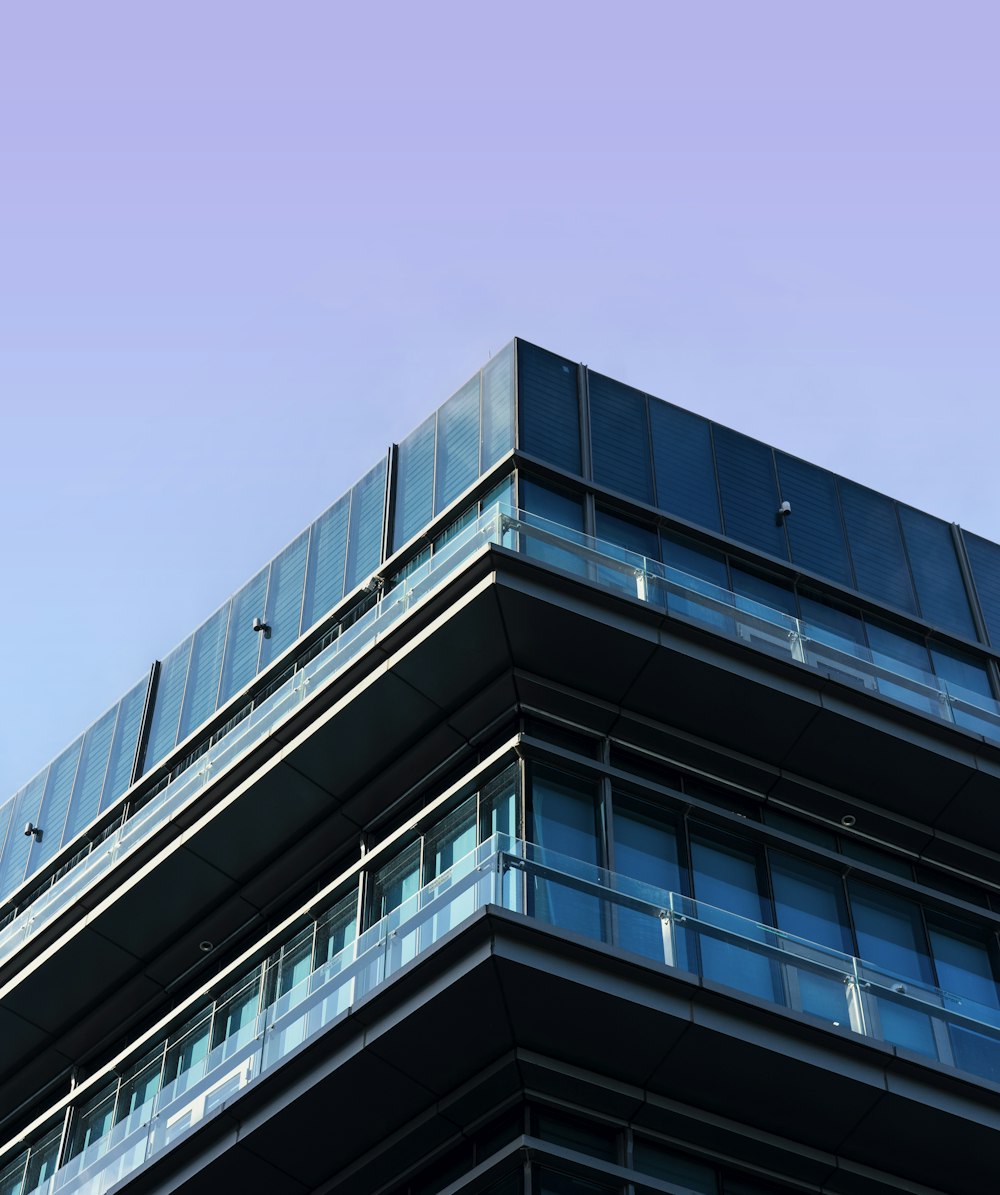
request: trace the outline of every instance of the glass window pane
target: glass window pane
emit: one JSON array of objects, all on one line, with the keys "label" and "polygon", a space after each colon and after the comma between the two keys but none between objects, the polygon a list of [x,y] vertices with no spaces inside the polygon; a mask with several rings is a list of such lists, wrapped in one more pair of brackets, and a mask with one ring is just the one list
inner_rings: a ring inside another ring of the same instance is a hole
[{"label": "glass window pane", "polygon": [[520,449],[575,475],[581,473],[579,413],[577,386],[578,369],[575,364],[522,341],[517,341]]},{"label": "glass window pane", "polygon": [[334,607],[344,595],[347,541],[351,496],[348,492],[312,524],[310,538],[302,621],[302,630],[308,629]]},{"label": "glass window pane", "polygon": [[180,715],[193,639],[192,635],[167,655],[161,663],[155,691],[152,719],[145,756],[145,771],[149,770],[169,753],[177,743]]},{"label": "glass window pane", "polygon": [[848,882],[860,959],[877,969],[869,975],[874,981],[870,989],[871,997],[878,1014],[878,1028],[883,1040],[935,1057],[937,1050],[930,1018],[906,999],[905,983],[894,983],[896,977],[934,984],[934,976],[921,922],[920,910],[916,904],[852,878]]},{"label": "glass window pane", "polygon": [[482,371],[482,438],[480,472],[485,472],[514,447],[514,345],[512,341],[492,358]]},{"label": "glass window pane", "polygon": [[261,968],[257,966],[251,974],[240,981],[217,1000],[212,1029],[212,1049],[225,1045],[224,1055],[229,1056],[253,1038],[259,1005],[261,982]]},{"label": "glass window pane", "polygon": [[158,1092],[163,1061],[163,1048],[162,1046],[128,1070],[122,1080],[115,1112],[116,1125],[122,1125],[121,1134],[127,1134],[151,1120],[155,1098]]},{"label": "glass window pane", "polygon": [[23,1191],[27,1194],[35,1191],[53,1175],[56,1169],[61,1138],[61,1129],[56,1129],[31,1147],[25,1175]]},{"label": "glass window pane", "polygon": [[505,835],[510,838],[519,838],[521,834],[520,813],[520,768],[515,763],[483,787],[479,795],[480,841],[484,841],[495,834]]},{"label": "glass window pane", "polygon": [[718,493],[712,447],[711,426],[706,419],[662,401],[651,399],[649,405],[654,460],[657,504],[660,509],[693,523],[716,531],[721,530]]},{"label": "glass window pane", "polygon": [[437,423],[437,458],[435,474],[435,490],[434,513],[442,511],[476,480],[479,475],[480,420],[480,375],[477,374],[439,409]]},{"label": "glass window pane", "polygon": [[415,895],[420,885],[420,864],[421,844],[419,838],[395,858],[377,870],[373,877],[372,902],[372,921],[377,921]]},{"label": "glass window pane", "polygon": [[706,626],[719,633],[731,636],[735,633],[733,614],[733,599],[729,589],[729,575],[725,556],[686,537],[663,532],[660,539],[663,559],[667,565],[667,608],[671,613]]},{"label": "glass window pane", "polygon": [[934,977],[922,928],[920,910],[917,904],[874,887],[851,877],[849,884],[851,902],[857,935],[859,957],[893,973],[933,984]]},{"label": "glass window pane", "polygon": [[945,522],[912,508],[900,505],[898,509],[907,550],[907,554],[922,615],[930,622],[971,638],[976,638],[964,583],[961,574],[950,528]]},{"label": "glass window pane", "polygon": [[269,567],[263,569],[242,588],[232,599],[232,613],[229,623],[219,702],[220,707],[250,682],[256,676],[261,634],[253,629],[254,618],[264,618],[264,607]]},{"label": "glass window pane", "polygon": [[272,562],[266,602],[265,621],[270,629],[269,637],[262,637],[259,669],[263,669],[298,638],[303,598],[303,589],[308,543],[308,532],[302,534],[282,551]]},{"label": "glass window pane", "polygon": [[891,499],[845,479],[839,479],[838,485],[858,590],[897,608],[915,613],[915,603],[894,504]]},{"label": "glass window pane", "polygon": [[317,923],[315,965],[316,969],[332,959],[354,942],[356,935],[358,900],[356,892],[351,892],[320,917]]},{"label": "glass window pane", "polygon": [[[691,839],[694,895],[699,903],[757,922],[770,923],[770,910],[761,890],[756,853],[730,840],[712,839],[695,832]],[[708,978],[768,1000],[776,1000],[776,984],[771,962],[752,948],[757,935],[751,925],[730,925],[725,919],[713,918],[712,909],[699,912],[710,927],[717,919],[723,928],[714,932],[710,929],[699,933],[702,973]]]},{"label": "glass window pane", "polygon": [[[584,527],[584,514],[582,501],[574,496],[523,477],[519,480],[520,500],[525,511],[556,525],[551,531],[558,535],[562,527],[581,534]],[[522,536],[524,554],[579,575],[585,571],[585,563],[578,554],[567,548],[563,548],[539,535],[529,533]],[[568,537],[578,542],[583,542],[582,534]],[[528,518],[528,526],[544,526]]]},{"label": "glass window pane", "polygon": [[660,1144],[637,1136],[634,1142],[635,1168],[647,1175],[677,1184],[699,1195],[717,1195],[718,1186],[715,1168],[708,1163]]},{"label": "glass window pane", "polygon": [[847,608],[834,605],[819,595],[812,596],[807,592],[799,592],[799,604],[804,634],[813,641],[839,650],[849,655],[864,653],[866,642],[860,614]]},{"label": "glass window pane", "polygon": [[65,1160],[71,1159],[94,1145],[110,1131],[117,1089],[117,1084],[113,1084],[110,1088],[103,1091],[97,1096],[88,1101],[74,1116],[66,1152]]},{"label": "glass window pane", "polygon": [[443,874],[475,848],[477,839],[477,802],[474,796],[465,800],[460,806],[445,817],[426,834],[424,846],[424,883],[428,882]]},{"label": "glass window pane", "polygon": [[598,484],[645,503],[652,504],[654,500],[652,470],[645,394],[596,373],[590,372],[589,389],[593,475]]},{"label": "glass window pane", "polygon": [[434,511],[434,468],[436,415],[432,415],[400,443],[398,451],[393,540],[394,550],[404,545],[432,519]]},{"label": "glass window pane", "polygon": [[[685,887],[682,875],[675,827],[663,813],[644,803],[630,802],[616,794],[614,804],[614,870],[617,874],[641,881],[665,892],[684,893]],[[617,911],[619,940],[624,949],[636,952],[661,962],[665,960],[662,924],[654,909],[648,912],[620,907]],[[678,966],[687,966],[686,957],[676,959]]]},{"label": "glass window pane", "polygon": [[598,508],[596,515],[596,530],[598,539],[621,547],[653,560],[659,560],[659,544],[657,532],[654,528],[637,523],[606,510]]},{"label": "glass window pane", "polygon": [[208,1053],[211,1023],[212,1006],[207,1006],[183,1027],[171,1035],[166,1051],[163,1075],[164,1088],[173,1085],[169,1098],[174,1098],[190,1087],[201,1076]]},{"label": "glass window pane", "polygon": [[996,737],[996,728],[992,722],[986,723],[975,715],[975,708],[995,709],[995,704],[985,664],[972,656],[954,649],[932,644],[930,650],[935,672],[948,692],[954,699],[951,707],[956,723],[975,731]]},{"label": "glass window pane", "polygon": [[28,1159],[28,1151],[24,1150],[19,1156],[0,1172],[0,1195],[21,1195],[22,1191],[26,1189],[22,1185],[25,1174],[25,1170]]},{"label": "glass window pane", "polygon": [[795,596],[791,586],[774,577],[769,577],[742,569],[733,567],[731,571],[732,585],[734,592],[746,601],[737,600],[736,607],[757,614],[756,606],[763,606],[765,610],[776,611],[794,618],[797,614],[797,605]]},{"label": "glass window pane", "polygon": [[854,585],[834,476],[826,471],[777,451],[775,455],[780,481],[780,498],[790,503],[792,512],[785,522],[793,562],[803,567],[846,586]]},{"label": "glass window pane", "polygon": [[[601,862],[601,848],[595,784],[546,768],[537,768],[532,771],[532,839],[545,850],[544,860],[556,868],[572,866],[560,860],[561,856],[595,866]],[[534,915],[540,919],[594,938],[603,938],[602,910],[598,899],[582,890],[580,884],[536,877],[534,892]],[[587,874],[587,869],[572,868],[573,875]]]},{"label": "glass window pane", "polygon": [[783,559],[788,555],[784,526],[775,522],[779,504],[772,451],[765,444],[715,424],[713,432],[725,533],[732,538]]},{"label": "glass window pane", "polygon": [[190,663],[182,708],[179,739],[183,740],[215,712],[218,695],[231,603],[228,602],[200,627],[194,636]]}]

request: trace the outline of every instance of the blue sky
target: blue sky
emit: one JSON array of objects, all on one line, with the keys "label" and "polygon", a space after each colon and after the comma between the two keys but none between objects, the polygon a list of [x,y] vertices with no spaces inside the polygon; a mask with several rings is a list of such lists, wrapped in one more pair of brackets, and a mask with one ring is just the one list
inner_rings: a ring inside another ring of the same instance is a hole
[{"label": "blue sky", "polygon": [[327,3],[134,5],[8,6],[0,40],[0,469],[5,644],[0,689],[0,795],[26,780],[487,358],[516,333],[1000,540],[995,461],[1000,420],[1000,172],[996,132],[998,10],[989,4],[670,3],[345,6]]}]

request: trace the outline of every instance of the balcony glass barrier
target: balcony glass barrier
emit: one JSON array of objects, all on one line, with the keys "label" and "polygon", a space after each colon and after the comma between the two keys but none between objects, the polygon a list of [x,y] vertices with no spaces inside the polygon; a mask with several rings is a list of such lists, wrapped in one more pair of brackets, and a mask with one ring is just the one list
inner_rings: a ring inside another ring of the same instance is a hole
[{"label": "balcony glass barrier", "polygon": [[659,562],[531,514],[497,504],[478,517],[307,662],[167,786],[133,813],[126,809],[124,823],[0,930],[0,963],[26,939],[81,896],[91,883],[158,827],[225,768],[251,750],[315,690],[370,648],[413,607],[489,544],[502,546],[657,607],[668,615],[795,664],[1000,743],[1000,703],[902,663],[894,667],[881,652],[876,660],[870,649]]},{"label": "balcony glass barrier", "polygon": [[115,1073],[123,1075],[72,1112],[71,1124],[84,1124],[87,1133],[70,1132],[56,1168],[59,1134],[46,1133],[27,1153],[22,1147],[1,1172],[12,1190],[101,1194],[147,1163],[349,1013],[352,1007],[483,907],[494,905],[682,972],[787,1009],[830,1028],[896,1046],[981,1077],[1000,1083],[1000,1011],[884,970],[855,957],[694,900],[498,833],[462,858],[280,996],[265,1004],[260,966],[181,1030]]}]

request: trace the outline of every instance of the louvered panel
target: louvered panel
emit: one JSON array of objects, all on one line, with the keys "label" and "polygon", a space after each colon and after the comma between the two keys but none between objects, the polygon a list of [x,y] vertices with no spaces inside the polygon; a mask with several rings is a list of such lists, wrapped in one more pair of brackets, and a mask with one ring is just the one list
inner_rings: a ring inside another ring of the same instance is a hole
[{"label": "louvered panel", "polygon": [[1000,647],[1000,545],[965,531],[962,532],[979,602],[991,644],[995,647]]},{"label": "louvered panel", "polygon": [[792,512],[786,523],[792,559],[796,564],[844,585],[853,587],[853,578],[834,476],[822,469],[779,452],[775,454],[780,481],[780,499],[789,501]]},{"label": "louvered panel", "polygon": [[858,591],[909,612],[915,612],[915,603],[893,502],[889,498],[841,478],[838,485]]},{"label": "louvered panel", "polygon": [[343,598],[350,505],[349,491],[329,508],[311,527],[306,584],[301,627],[304,632],[336,605]]},{"label": "louvered panel", "polygon": [[377,570],[381,562],[385,499],[385,491],[387,460],[384,458],[353,487],[351,508],[345,592],[349,591],[364,581]]},{"label": "louvered panel", "polygon": [[721,530],[721,523],[709,421],[659,400],[651,400],[649,410],[652,435],[657,505],[661,510],[712,530]]},{"label": "louvered panel", "polygon": [[479,474],[480,420],[480,376],[478,373],[439,409],[437,423],[437,451],[434,513],[439,513],[475,482]]},{"label": "louvered panel", "polygon": [[974,639],[975,633],[968,601],[949,527],[945,522],[915,509],[900,505],[898,509],[912,575],[921,613],[929,622]]},{"label": "louvered panel", "polygon": [[590,373],[589,380],[591,443],[594,477],[597,483],[645,503],[652,503],[654,497],[645,394],[598,374]]},{"label": "louvered panel", "polygon": [[434,464],[436,416],[432,415],[399,444],[396,484],[396,499],[393,538],[394,550],[402,546],[420,530],[433,517]]},{"label": "louvered panel", "polygon": [[732,538],[780,558],[787,558],[787,546],[783,527],[776,524],[775,516],[779,505],[771,448],[732,430],[715,425],[713,434],[725,533]]},{"label": "louvered panel", "polygon": [[553,465],[575,474],[581,473],[579,413],[577,382],[577,367],[570,362],[520,340],[518,346],[518,387],[520,414],[519,424],[520,446],[523,450]]}]

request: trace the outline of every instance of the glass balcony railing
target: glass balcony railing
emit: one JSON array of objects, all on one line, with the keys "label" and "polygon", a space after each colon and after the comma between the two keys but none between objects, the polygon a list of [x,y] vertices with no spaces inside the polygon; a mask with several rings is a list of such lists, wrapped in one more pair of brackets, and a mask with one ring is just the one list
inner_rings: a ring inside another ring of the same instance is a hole
[{"label": "glass balcony railing", "polygon": [[969,730],[1000,744],[1000,704],[906,665],[875,657],[868,647],[835,637],[805,621],[757,603],[661,563],[529,514],[498,505],[483,513],[296,672],[158,794],[133,812],[126,806],[123,823],[0,929],[0,963],[56,916],[231,763],[244,756],[314,692],[384,636],[418,602],[442,584],[487,545],[497,545],[561,569],[590,582],[653,605],[672,617],[907,707],[933,719]]},{"label": "glass balcony railing", "polygon": [[142,1049],[143,1062],[117,1067],[117,1087],[74,1114],[86,1120],[87,1133],[71,1133],[59,1159],[49,1132],[0,1171],[0,1191],[101,1195],[158,1156],[349,1013],[351,1008],[483,907],[493,905],[667,967],[784,1008],[831,1029],[899,1047],[985,1079],[1000,1083],[1000,1012],[904,976],[891,973],[845,953],[691,899],[503,835],[493,836],[267,1005],[256,993],[266,990],[253,979],[252,1002],[226,997],[223,1016],[206,1013],[188,1033]]}]

